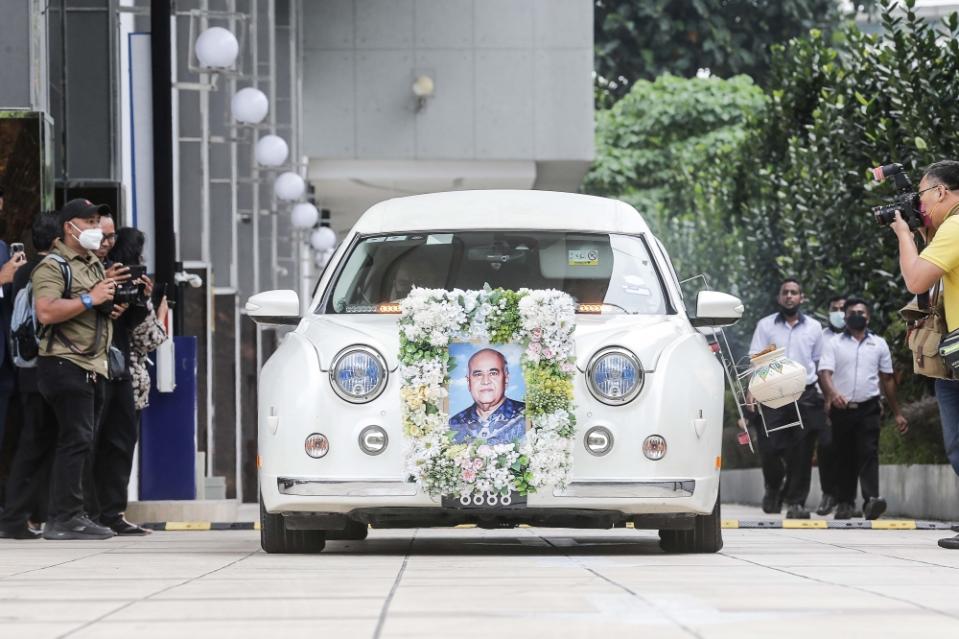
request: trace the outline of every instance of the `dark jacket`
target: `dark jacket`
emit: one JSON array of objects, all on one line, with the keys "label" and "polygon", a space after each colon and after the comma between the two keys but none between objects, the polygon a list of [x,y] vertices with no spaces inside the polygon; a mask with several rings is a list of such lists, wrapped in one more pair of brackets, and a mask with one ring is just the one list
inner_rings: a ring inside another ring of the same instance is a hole
[{"label": "dark jacket", "polygon": [[[144,306],[130,305],[126,311],[117,319],[113,321],[113,332],[112,345],[121,351],[125,356],[127,375],[122,379],[131,379],[130,370],[131,365],[130,354],[130,333],[135,327],[143,322],[148,317],[149,313],[148,309]],[[109,268],[112,263],[110,260],[104,260],[104,264],[105,268]]]},{"label": "dark jacket", "polygon": [[[14,275],[8,302],[11,309],[17,294],[21,290],[30,282],[30,278],[33,270],[45,256],[43,255],[38,255],[28,260],[23,266],[21,266]],[[17,374],[20,392],[28,392],[39,393],[36,368],[17,368]],[[9,333],[9,318],[6,325]]]}]

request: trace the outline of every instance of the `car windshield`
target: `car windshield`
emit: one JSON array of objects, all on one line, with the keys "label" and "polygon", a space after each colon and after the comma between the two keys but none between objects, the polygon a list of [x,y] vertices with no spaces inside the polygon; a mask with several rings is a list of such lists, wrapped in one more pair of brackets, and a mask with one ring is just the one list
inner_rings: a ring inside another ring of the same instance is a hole
[{"label": "car windshield", "polygon": [[358,241],[336,275],[332,293],[316,312],[334,314],[398,312],[397,303],[403,300],[414,287],[473,290],[485,287],[512,289],[558,289],[570,294],[579,305],[579,312],[645,314],[663,314],[668,312],[661,281],[644,240],[638,237],[613,234],[523,231],[463,231],[457,232],[365,236]]}]

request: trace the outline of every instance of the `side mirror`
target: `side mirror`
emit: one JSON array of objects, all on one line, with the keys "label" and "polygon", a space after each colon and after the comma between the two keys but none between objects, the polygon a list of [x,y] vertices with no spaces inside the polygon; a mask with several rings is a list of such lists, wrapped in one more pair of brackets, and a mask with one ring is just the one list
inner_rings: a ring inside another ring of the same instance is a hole
[{"label": "side mirror", "polygon": [[689,320],[694,327],[720,327],[732,325],[740,319],[744,312],[744,306],[740,299],[729,294],[713,291],[702,291],[697,294],[696,317]]},{"label": "side mirror", "polygon": [[245,305],[246,314],[257,323],[267,325],[297,325],[300,320],[300,308],[298,294],[292,290],[274,290],[257,294],[249,298]]}]

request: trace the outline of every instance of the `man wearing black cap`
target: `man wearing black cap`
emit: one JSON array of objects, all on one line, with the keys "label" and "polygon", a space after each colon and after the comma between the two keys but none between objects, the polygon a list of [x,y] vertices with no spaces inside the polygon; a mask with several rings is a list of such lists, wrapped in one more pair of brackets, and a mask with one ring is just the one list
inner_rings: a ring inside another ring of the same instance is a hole
[{"label": "man wearing black cap", "polygon": [[65,204],[58,217],[61,236],[55,241],[52,253],[61,256],[69,267],[66,272],[56,260],[49,256],[37,266],[31,277],[37,319],[44,328],[37,365],[40,392],[54,410],[60,428],[51,477],[49,517],[42,535],[47,539],[104,539],[114,536],[111,529],[92,522],[83,511],[83,487],[84,465],[90,457],[108,372],[107,351],[112,335],[110,316],[116,284],[112,278],[107,277],[103,266],[94,253],[103,239],[98,220],[102,212],[109,212],[107,205],[95,205],[84,199],[74,199]]}]

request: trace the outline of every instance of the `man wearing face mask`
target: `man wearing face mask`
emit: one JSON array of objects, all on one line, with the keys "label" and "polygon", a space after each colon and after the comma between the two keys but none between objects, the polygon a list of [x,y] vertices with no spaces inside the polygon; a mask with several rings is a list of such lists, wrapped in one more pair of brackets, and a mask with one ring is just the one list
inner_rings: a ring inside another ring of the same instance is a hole
[{"label": "man wearing face mask", "polygon": [[828,324],[823,330],[824,341],[842,334],[845,328],[845,317],[844,308],[846,301],[845,295],[837,295],[830,298],[828,302]]},{"label": "man wearing face mask", "polygon": [[819,366],[819,379],[826,397],[833,428],[833,445],[836,456],[841,462],[838,467],[836,520],[849,519],[853,516],[857,478],[861,485],[863,500],[863,516],[869,520],[877,519],[888,507],[879,490],[879,440],[881,421],[880,386],[895,417],[897,429],[904,434],[908,429],[907,421],[900,411],[896,397],[896,387],[889,348],[884,339],[868,330],[870,311],[866,302],[858,297],[846,300],[845,317],[846,328],[842,335],[825,343]]},{"label": "man wearing face mask", "polygon": [[[822,496],[820,504],[816,511],[817,515],[824,516],[829,515],[835,508],[837,503],[836,498],[837,482],[836,484],[837,461],[832,445],[832,429],[827,410],[826,421],[826,429],[819,439],[816,453]],[[846,300],[845,296],[835,295],[828,300],[828,324],[823,330],[823,344],[843,333],[845,326],[845,315],[843,310]]]},{"label": "man wearing face mask", "polygon": [[[949,332],[959,329],[959,215],[959,161],[943,160],[928,166],[919,184],[920,212],[926,228],[924,232],[935,234],[920,255],[913,238],[913,232],[897,212],[891,227],[898,238],[900,267],[907,289],[914,294],[927,293],[941,278],[946,322]],[[935,379],[935,392],[940,412],[946,454],[955,472],[959,475],[959,380]],[[940,547],[959,550],[959,535],[939,540]]]},{"label": "man wearing face mask", "polygon": [[[822,327],[817,320],[800,312],[800,306],[804,300],[801,284],[795,278],[787,278],[781,283],[777,299],[779,311],[760,320],[755,329],[749,351],[753,355],[774,344],[779,348],[785,348],[787,357],[803,365],[807,371],[806,388],[797,402],[803,426],[786,428],[772,432],[767,437],[760,423],[758,427],[765,491],[762,507],[766,513],[780,513],[783,501],[787,506],[787,518],[807,519],[811,516],[805,505],[810,489],[812,458],[817,441],[826,428],[822,400],[816,386],[816,370],[823,344]],[[759,407],[769,430],[798,420],[794,403],[778,409]],[[747,403],[751,411],[756,410],[752,395],[747,392]]]},{"label": "man wearing face mask", "polygon": [[59,427],[58,440],[51,473],[49,515],[43,531],[43,538],[56,540],[77,539],[104,539],[114,536],[112,529],[92,522],[84,511],[84,465],[89,460],[103,398],[105,380],[108,375],[107,350],[113,336],[110,318],[116,283],[105,274],[103,266],[94,253],[100,246],[104,234],[98,225],[101,213],[110,211],[105,205],[95,205],[84,199],[75,199],[66,203],[57,218],[61,237],[54,241],[52,253],[61,257],[68,269],[50,255],[41,262],[31,275],[37,320],[44,327],[37,362],[39,392],[54,410]]}]

